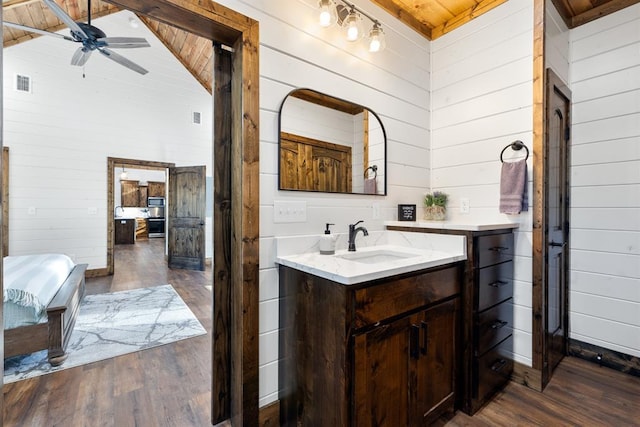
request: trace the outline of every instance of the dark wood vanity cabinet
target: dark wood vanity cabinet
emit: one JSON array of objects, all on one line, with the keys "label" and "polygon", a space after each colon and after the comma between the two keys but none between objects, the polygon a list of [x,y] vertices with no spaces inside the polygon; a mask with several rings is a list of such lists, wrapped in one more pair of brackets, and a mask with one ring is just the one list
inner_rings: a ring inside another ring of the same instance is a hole
[{"label": "dark wood vanity cabinet", "polygon": [[281,398],[281,420],[283,425],[326,426],[426,426],[445,412],[454,410],[460,363],[459,352],[460,295],[463,270],[462,263],[362,284],[348,286],[280,266],[281,306],[281,347],[283,354],[280,370]]},{"label": "dark wood vanity cabinet", "polygon": [[388,226],[388,230],[463,235],[467,237],[467,259],[465,267],[464,282],[461,294],[462,303],[461,308],[462,315],[461,328],[462,342],[461,346],[462,364],[458,407],[472,416],[510,380],[513,370],[513,270],[514,238],[512,228],[476,231],[476,230],[456,230],[439,228]]}]

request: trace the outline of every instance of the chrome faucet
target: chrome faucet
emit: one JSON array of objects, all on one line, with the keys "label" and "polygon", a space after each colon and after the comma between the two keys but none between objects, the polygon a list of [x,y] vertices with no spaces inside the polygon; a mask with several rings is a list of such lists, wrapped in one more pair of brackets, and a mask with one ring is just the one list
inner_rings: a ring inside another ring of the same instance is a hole
[{"label": "chrome faucet", "polygon": [[362,231],[364,236],[368,236],[368,230],[364,227],[363,226],[356,228],[357,225],[363,222],[362,219],[354,224],[350,224],[349,226],[348,247],[348,251],[356,251],[355,240],[358,231]]}]

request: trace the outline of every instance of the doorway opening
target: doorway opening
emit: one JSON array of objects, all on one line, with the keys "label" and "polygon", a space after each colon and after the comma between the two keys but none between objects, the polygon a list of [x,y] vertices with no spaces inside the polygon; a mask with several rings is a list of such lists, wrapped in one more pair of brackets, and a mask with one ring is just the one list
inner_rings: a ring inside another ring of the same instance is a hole
[{"label": "doorway opening", "polygon": [[[107,215],[107,261],[106,274],[109,275],[113,274],[115,270],[114,259],[114,251],[116,242],[115,235],[115,217],[117,216],[116,207],[125,208],[121,205],[116,205],[115,185],[120,180],[120,176],[116,176],[116,169],[121,169],[125,171],[128,169],[136,169],[162,172],[166,174],[168,168],[175,167],[175,163],[160,162],[141,160],[118,158],[109,157],[107,160],[107,212],[112,213]],[[148,199],[148,194],[142,198]],[[141,205],[140,209],[145,209]]]}]

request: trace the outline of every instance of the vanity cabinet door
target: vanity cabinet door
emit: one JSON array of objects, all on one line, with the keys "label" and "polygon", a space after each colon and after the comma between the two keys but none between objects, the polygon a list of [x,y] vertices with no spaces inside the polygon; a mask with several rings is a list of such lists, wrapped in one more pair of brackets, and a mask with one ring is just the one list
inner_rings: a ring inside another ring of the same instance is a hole
[{"label": "vanity cabinet door", "polygon": [[367,332],[354,337],[354,374],[353,387],[355,411],[352,426],[364,427],[377,426],[408,426],[409,385],[409,357],[411,334],[411,320],[416,320],[408,316],[388,324],[379,326]]},{"label": "vanity cabinet door", "polygon": [[412,323],[412,327],[418,327],[418,351],[411,355],[412,372],[411,385],[413,405],[409,406],[415,409],[412,425],[429,425],[446,411],[454,407],[456,385],[459,309],[460,311],[459,297],[439,304],[417,315],[416,321]]},{"label": "vanity cabinet door", "polygon": [[354,392],[355,418],[353,426],[410,426],[429,425],[447,410],[452,410],[454,406],[456,384],[459,302],[457,298],[438,304],[428,309],[381,326],[354,337]]}]

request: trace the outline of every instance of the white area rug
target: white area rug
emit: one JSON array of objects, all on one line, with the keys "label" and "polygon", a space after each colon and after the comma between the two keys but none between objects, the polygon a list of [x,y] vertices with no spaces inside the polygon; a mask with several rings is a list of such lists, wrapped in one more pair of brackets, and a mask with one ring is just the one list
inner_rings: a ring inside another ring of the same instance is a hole
[{"label": "white area rug", "polygon": [[23,356],[17,356],[4,360],[4,384],[9,383],[118,356],[200,335],[207,332],[171,285],[164,285],[155,287],[110,293],[85,296],[67,349],[68,358],[61,366],[53,367],[48,363],[46,350]]}]

